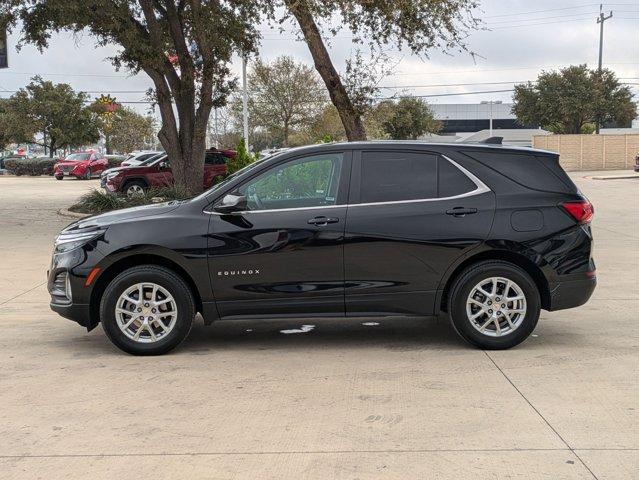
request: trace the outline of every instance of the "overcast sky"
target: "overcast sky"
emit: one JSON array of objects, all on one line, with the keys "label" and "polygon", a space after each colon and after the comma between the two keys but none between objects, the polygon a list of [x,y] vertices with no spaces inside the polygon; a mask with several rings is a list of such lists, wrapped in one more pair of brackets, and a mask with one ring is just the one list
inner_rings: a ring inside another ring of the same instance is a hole
[{"label": "overcast sky", "polygon": [[[389,51],[397,65],[394,72],[381,83],[389,87],[406,87],[406,91],[418,95],[431,95],[512,89],[512,84],[487,84],[491,82],[517,82],[535,79],[541,69],[551,69],[573,64],[586,63],[593,68],[597,66],[599,30],[596,20],[600,4],[573,1],[545,0],[484,0],[476,14],[490,31],[476,31],[467,40],[469,49],[481,56],[474,60],[469,54],[448,55],[433,51],[428,58],[419,58],[407,52]],[[116,47],[95,48],[93,39],[88,34],[79,39],[64,34],[53,37],[49,49],[42,54],[29,45],[17,53],[14,48],[20,33],[15,31],[9,38],[9,68],[0,70],[0,98],[29,83],[29,78],[36,74],[53,81],[70,83],[75,89],[90,92],[110,93],[120,101],[138,101],[144,99],[143,92],[153,85],[144,74],[131,77],[124,71],[117,72],[106,59],[116,51]],[[618,3],[604,3],[605,10],[614,12],[613,18],[605,22],[604,66],[616,72],[623,82],[639,83],[639,0],[622,0]],[[305,43],[295,41],[295,33],[292,27],[282,35],[263,26],[265,33],[259,54],[267,60],[285,53],[311,64]],[[510,101],[511,93],[502,92],[427,98],[431,103],[474,103],[484,100]],[[343,69],[345,60],[354,52],[347,31],[331,42],[331,53],[338,69]],[[387,96],[399,90],[387,89],[381,94]],[[240,63],[235,60],[233,68],[239,75]],[[140,111],[146,111],[146,105],[133,105]],[[451,84],[475,84],[462,86],[447,86]],[[639,95],[638,84],[632,90]]]}]

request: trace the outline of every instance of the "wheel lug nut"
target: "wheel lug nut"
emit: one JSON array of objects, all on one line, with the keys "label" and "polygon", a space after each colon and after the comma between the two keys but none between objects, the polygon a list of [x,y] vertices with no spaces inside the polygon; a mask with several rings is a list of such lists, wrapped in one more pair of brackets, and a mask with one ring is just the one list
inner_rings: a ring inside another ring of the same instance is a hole
[{"label": "wheel lug nut", "polygon": [[489,309],[488,312],[490,314],[494,313],[493,312],[492,309]]},{"label": "wheel lug nut", "polygon": [[490,301],[487,302],[488,305],[492,305],[492,302]]},{"label": "wheel lug nut", "polygon": [[497,315],[501,315],[503,313],[501,311],[497,311]]},{"label": "wheel lug nut", "polygon": [[144,303],[145,308],[146,307],[149,307],[149,303]]},{"label": "wheel lug nut", "polygon": [[140,312],[142,311],[142,308],[137,308],[137,311]]},{"label": "wheel lug nut", "polygon": [[506,306],[507,305],[503,304],[501,306],[502,309],[506,308]]},{"label": "wheel lug nut", "polygon": [[156,313],[156,309],[154,307],[152,310],[152,313]]}]

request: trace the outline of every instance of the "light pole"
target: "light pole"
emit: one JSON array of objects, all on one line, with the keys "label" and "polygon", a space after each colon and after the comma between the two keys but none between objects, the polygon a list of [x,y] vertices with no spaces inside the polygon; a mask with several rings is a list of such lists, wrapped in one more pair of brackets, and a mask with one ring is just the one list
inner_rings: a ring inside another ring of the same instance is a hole
[{"label": "light pole", "polygon": [[250,152],[249,141],[249,131],[248,122],[249,118],[248,107],[247,75],[246,70],[247,64],[246,57],[244,54],[242,57],[242,69],[243,91],[243,136],[245,144],[246,149]]}]

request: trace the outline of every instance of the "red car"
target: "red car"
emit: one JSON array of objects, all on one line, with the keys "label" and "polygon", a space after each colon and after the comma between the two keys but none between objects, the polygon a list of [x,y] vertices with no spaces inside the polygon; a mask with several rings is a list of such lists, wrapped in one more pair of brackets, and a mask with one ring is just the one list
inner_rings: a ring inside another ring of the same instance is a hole
[{"label": "red car", "polygon": [[[140,194],[150,187],[164,187],[173,185],[173,176],[167,155],[165,154],[147,160],[136,166],[111,168],[101,174],[101,186],[111,193],[121,193],[131,196]],[[206,150],[203,185],[205,189],[210,188],[215,182],[216,177],[225,176],[227,172],[226,160],[236,157],[236,152],[231,150],[212,150]]]},{"label": "red car", "polygon": [[108,160],[100,153],[92,151],[85,152],[79,152],[71,154],[62,161],[54,164],[54,175],[57,180],[61,180],[66,176],[73,176],[79,179],[90,179],[92,175],[99,174],[108,168]]}]

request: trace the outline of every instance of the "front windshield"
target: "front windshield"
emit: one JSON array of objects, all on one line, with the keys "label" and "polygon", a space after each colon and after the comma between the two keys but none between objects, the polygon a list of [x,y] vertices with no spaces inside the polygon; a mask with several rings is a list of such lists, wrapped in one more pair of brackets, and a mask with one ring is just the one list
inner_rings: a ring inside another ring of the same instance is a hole
[{"label": "front windshield", "polygon": [[70,155],[66,157],[65,161],[84,161],[89,159],[91,154],[89,153],[76,153]]}]

